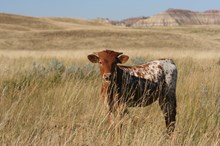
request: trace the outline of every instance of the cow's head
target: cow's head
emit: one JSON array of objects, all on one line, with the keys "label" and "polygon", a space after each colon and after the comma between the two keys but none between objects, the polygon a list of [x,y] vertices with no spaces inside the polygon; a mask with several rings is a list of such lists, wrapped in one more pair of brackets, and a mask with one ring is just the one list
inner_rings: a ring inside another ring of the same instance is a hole
[{"label": "cow's head", "polygon": [[103,80],[108,82],[109,81],[110,81],[115,70],[117,66],[117,63],[121,63],[122,64],[126,62],[129,58],[127,55],[122,55],[123,53],[113,51],[109,50],[106,50],[99,52],[88,55],[88,59],[93,63],[99,63],[100,65],[100,72]]}]

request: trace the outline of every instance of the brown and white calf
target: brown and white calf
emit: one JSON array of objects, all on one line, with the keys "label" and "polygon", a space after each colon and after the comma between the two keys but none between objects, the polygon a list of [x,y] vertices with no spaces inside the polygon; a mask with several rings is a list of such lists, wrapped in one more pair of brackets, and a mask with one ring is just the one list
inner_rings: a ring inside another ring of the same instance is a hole
[{"label": "brown and white calf", "polygon": [[127,107],[146,106],[151,104],[159,98],[159,104],[164,115],[167,129],[168,133],[173,132],[175,127],[176,105],[176,88],[177,74],[177,70],[176,66],[172,60],[168,59],[163,59],[152,61],[142,65],[136,66],[123,66],[117,64],[123,64],[130,58],[126,55],[121,55],[124,53],[121,53],[109,50],[105,50],[103,51],[88,55],[88,59],[93,63],[100,63],[100,71],[102,79],[102,85],[101,94],[104,99],[104,103],[108,108],[110,116],[114,116],[114,112],[115,113],[122,115],[127,111]]}]

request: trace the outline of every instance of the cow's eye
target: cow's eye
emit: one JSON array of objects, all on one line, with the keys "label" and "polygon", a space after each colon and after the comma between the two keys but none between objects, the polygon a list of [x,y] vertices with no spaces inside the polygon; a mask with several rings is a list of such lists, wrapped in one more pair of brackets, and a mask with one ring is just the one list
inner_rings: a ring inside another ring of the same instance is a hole
[{"label": "cow's eye", "polygon": [[103,62],[99,61],[100,64],[103,64],[101,63]]}]

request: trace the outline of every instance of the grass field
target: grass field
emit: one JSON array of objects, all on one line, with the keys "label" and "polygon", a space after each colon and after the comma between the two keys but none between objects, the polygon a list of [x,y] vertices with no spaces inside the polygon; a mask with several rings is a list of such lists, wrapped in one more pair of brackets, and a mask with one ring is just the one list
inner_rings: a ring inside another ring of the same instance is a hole
[{"label": "grass field", "polygon": [[[137,29],[116,26],[112,26],[95,21],[91,21],[63,18],[37,18],[18,16],[4,16],[0,25],[0,120],[0,145],[4,146],[11,145],[75,145],[84,146],[111,145],[134,146],[159,145],[185,146],[209,145],[216,146],[220,145],[220,26],[193,26]],[[164,119],[157,102],[148,107],[140,108],[129,108],[130,118],[125,118],[123,124],[122,134],[118,135],[109,128],[105,107],[99,95],[101,83],[98,66],[89,63],[87,59],[87,55],[95,51],[101,50],[106,48],[121,51],[130,56],[127,65],[137,64],[160,58],[172,58],[175,62],[178,68],[177,93],[177,118],[176,129],[171,138],[165,135],[165,124]]]}]

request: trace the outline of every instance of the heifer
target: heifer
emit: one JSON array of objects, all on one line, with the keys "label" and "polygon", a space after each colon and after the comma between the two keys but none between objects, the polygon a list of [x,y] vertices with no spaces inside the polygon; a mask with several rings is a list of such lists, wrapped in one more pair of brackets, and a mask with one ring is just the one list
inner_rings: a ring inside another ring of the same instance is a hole
[{"label": "heifer", "polygon": [[167,131],[169,134],[174,131],[175,126],[176,106],[176,87],[177,73],[177,69],[173,61],[169,59],[163,59],[152,61],[142,65],[136,66],[123,66],[117,64],[123,64],[130,58],[122,53],[109,50],[105,50],[100,52],[88,55],[88,59],[93,63],[100,63],[100,71],[102,79],[102,83],[101,94],[108,109],[110,114],[109,113],[110,119],[114,116],[114,112],[121,116],[127,111],[127,107],[137,107],[150,105],[158,99],[159,99],[159,104],[164,115],[167,129]]}]

